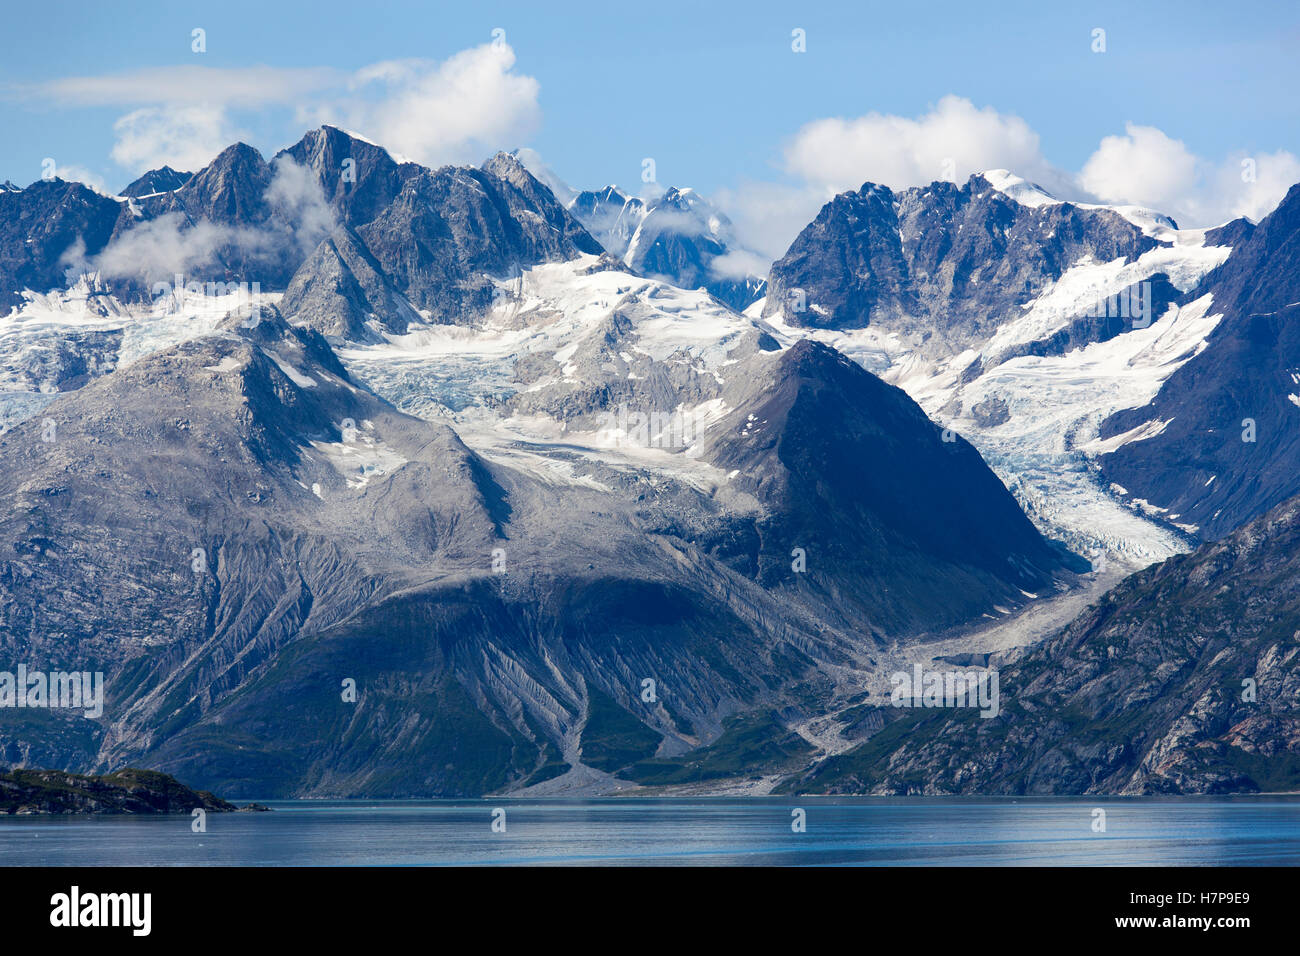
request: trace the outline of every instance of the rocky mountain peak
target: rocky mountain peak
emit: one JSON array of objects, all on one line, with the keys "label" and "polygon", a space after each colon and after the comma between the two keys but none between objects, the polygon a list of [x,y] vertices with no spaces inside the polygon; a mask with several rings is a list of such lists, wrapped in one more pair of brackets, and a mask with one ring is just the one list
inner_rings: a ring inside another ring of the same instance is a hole
[{"label": "rocky mountain peak", "polygon": [[122,190],[121,195],[134,198],[173,191],[182,187],[193,178],[193,173],[174,170],[169,166],[165,165],[159,168],[151,170],[145,173]]}]

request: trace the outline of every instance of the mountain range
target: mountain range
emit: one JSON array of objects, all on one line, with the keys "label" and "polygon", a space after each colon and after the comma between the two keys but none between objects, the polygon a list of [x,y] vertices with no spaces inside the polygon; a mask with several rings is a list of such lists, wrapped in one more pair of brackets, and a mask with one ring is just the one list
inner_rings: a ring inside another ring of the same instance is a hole
[{"label": "mountain range", "polygon": [[[0,706],[0,762],[86,772],[142,764],[233,797],[605,792],[651,787],[838,792],[1192,792],[1286,788],[1294,784],[1297,634],[1286,600],[1297,452],[1287,414],[1300,414],[1300,355],[1290,330],[1298,190],[1264,221],[1189,231],[1152,210],[1061,202],[1005,170],[898,192],[873,183],[831,199],[763,278],[728,264],[753,260],[719,210],[689,188],[632,198],[614,187],[582,193],[502,152],[476,167],[422,168],[346,131],[322,126],[269,160],[237,143],[196,173],[154,169],[113,197],[60,179],[0,191],[0,402],[0,647],[14,662],[107,674],[103,719]],[[900,712],[880,700],[890,673],[912,665],[1003,669],[1001,715]],[[1229,692],[1249,676],[1259,691],[1248,707]]]}]

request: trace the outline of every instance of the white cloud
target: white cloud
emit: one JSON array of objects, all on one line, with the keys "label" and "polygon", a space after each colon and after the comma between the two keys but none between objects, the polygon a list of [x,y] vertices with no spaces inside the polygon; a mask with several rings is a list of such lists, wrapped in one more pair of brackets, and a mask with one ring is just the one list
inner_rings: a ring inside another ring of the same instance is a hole
[{"label": "white cloud", "polygon": [[349,85],[356,95],[339,103],[322,103],[302,114],[351,128],[381,144],[426,165],[436,166],[448,163],[477,162],[497,149],[513,147],[540,128],[539,84],[535,78],[514,72],[515,54],[508,44],[489,44],[460,52],[440,64],[423,59],[379,62],[357,72]]},{"label": "white cloud", "polygon": [[98,271],[106,278],[144,278],[149,280],[181,274],[201,274],[216,263],[219,250],[226,247],[263,251],[257,232],[206,221],[188,224],[183,214],[178,212],[162,215],[126,231],[90,261],[75,263],[77,271]]},{"label": "white cloud", "polygon": [[33,95],[67,105],[84,106],[128,106],[142,104],[216,104],[233,107],[258,107],[279,103],[291,103],[341,83],[343,75],[331,68],[288,69],[263,66],[220,68],[188,65],[148,68],[107,75],[63,78],[19,90],[27,96]]},{"label": "white cloud", "polygon": [[1163,211],[1185,200],[1196,186],[1198,177],[1196,158],[1181,141],[1173,139],[1157,128],[1128,123],[1125,136],[1105,136],[1080,173],[1080,183],[1090,193],[1104,202],[1141,204]]},{"label": "white cloud", "polygon": [[166,165],[182,171],[197,171],[240,137],[229,121],[223,108],[216,106],[144,107],[126,114],[115,122],[114,129],[117,139],[111,151],[112,159],[135,175]]},{"label": "white cloud", "polygon": [[1210,213],[1208,221],[1220,221],[1241,216],[1257,221],[1273,210],[1293,185],[1300,181],[1300,159],[1284,150],[1252,156],[1239,153],[1226,159],[1216,173],[1216,184],[1210,191],[1210,195],[1222,197],[1223,207]]},{"label": "white cloud", "polygon": [[1102,201],[1146,205],[1172,215],[1182,226],[1213,226],[1243,215],[1257,221],[1274,209],[1291,185],[1300,180],[1300,160],[1286,150],[1250,156],[1239,151],[1218,162],[1195,156],[1181,141],[1175,140],[1156,128],[1127,124],[1125,136],[1106,136],[1084,166],[1079,178],[1082,186]]},{"label": "white cloud", "polygon": [[195,171],[241,136],[231,117],[241,110],[289,109],[304,125],[328,122],[355,130],[394,151],[433,166],[451,162],[478,162],[497,149],[515,147],[540,127],[539,82],[515,70],[515,52],[504,42],[465,50],[441,62],[419,59],[383,61],[350,73],[329,68],[282,69],[263,66],[218,69],[196,66],[152,68],[95,77],[71,77],[33,86],[8,88],[8,94],[74,106],[119,106],[132,108],[113,125],[117,139],[110,155],[119,164],[135,174],[164,164]]},{"label": "white cloud", "polygon": [[325,197],[319,182],[313,173],[287,156],[280,156],[273,164],[274,173],[265,195],[275,218],[292,234],[302,256],[311,252],[337,224],[335,213]]},{"label": "white cloud", "polygon": [[745,249],[734,249],[713,259],[709,264],[710,272],[718,277],[732,279],[743,279],[752,276],[766,277],[770,269],[773,259]]},{"label": "white cloud", "polygon": [[1038,135],[1019,117],[1001,114],[991,108],[978,109],[968,100],[949,94],[929,112],[916,119],[872,112],[856,119],[825,118],[805,125],[785,147],[785,168],[806,182],[836,192],[858,188],[865,182],[881,183],[894,188],[925,185],[937,180],[952,179],[962,183],[971,173],[993,168],[1008,168],[1030,178],[1043,178],[1052,171],[1040,152]]}]

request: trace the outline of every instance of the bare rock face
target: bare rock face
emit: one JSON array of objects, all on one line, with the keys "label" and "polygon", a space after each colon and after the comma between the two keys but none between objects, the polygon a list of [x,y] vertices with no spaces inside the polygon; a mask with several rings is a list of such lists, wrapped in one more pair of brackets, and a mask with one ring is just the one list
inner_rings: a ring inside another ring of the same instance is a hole
[{"label": "bare rock face", "polygon": [[1010,413],[1005,401],[997,396],[991,396],[984,401],[973,406],[971,410],[977,424],[981,427],[995,427],[1010,420]]},{"label": "bare rock face", "polygon": [[771,270],[763,316],[783,315],[788,323],[812,328],[853,329],[872,325],[887,329],[928,329],[950,354],[981,340],[1085,255],[1107,262],[1121,257],[1133,260],[1158,244],[1138,227],[1109,209],[1090,209],[1062,202],[1034,207],[1022,205],[976,174],[962,187],[942,182],[898,192],[868,182],[859,191],[842,193],[825,205]]},{"label": "bare rock face", "polygon": [[412,162],[398,162],[383,148],[332,126],[323,126],[306,133],[298,143],[282,151],[278,156],[286,156],[310,171],[326,200],[336,212],[342,224],[355,227],[371,221],[397,196],[405,182],[420,173],[422,167]]},{"label": "bare rock face", "polygon": [[70,260],[99,253],[110,239],[119,215],[119,204],[79,183],[55,179],[35,181],[24,189],[0,189],[0,308],[6,311],[22,302],[21,292],[25,289],[42,292],[65,286]]},{"label": "bare rock face", "polygon": [[383,331],[404,333],[410,322],[421,318],[405,297],[393,287],[374,258],[354,232],[342,226],[323,242],[296,273],[280,305],[285,313],[293,316],[296,324],[314,329],[334,341],[375,342]]},{"label": "bare rock face", "polygon": [[177,171],[168,166],[164,166],[147,172],[122,190],[121,196],[133,198],[150,197],[160,193],[173,191],[182,187],[193,177],[194,173]]},{"label": "bare rock face", "polygon": [[[529,266],[600,253],[602,248],[516,159],[501,152],[479,169],[452,167],[430,170],[410,164],[395,166],[384,151],[325,127],[288,151],[289,156],[309,159],[348,226],[335,230],[296,271],[281,308],[296,321],[339,339],[374,340],[371,321],[383,330],[400,332],[423,311],[435,322],[463,324],[476,320],[494,302],[494,279],[506,278]],[[333,172],[345,152],[367,158],[356,169],[371,191],[369,200],[343,190]]]},{"label": "bare rock face", "polygon": [[483,312],[493,301],[492,277],[508,277],[527,265],[570,259],[582,253],[598,254],[602,249],[524,169],[515,159],[500,155],[481,170],[453,167],[424,171],[409,180],[387,209],[357,233],[395,286],[417,307],[441,322],[463,322]]}]

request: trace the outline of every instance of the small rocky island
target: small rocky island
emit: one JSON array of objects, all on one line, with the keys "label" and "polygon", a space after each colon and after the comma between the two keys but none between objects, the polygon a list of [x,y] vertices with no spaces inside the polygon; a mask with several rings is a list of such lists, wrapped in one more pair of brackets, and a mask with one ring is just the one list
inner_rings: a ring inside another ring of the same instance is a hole
[{"label": "small rocky island", "polygon": [[0,766],[0,814],[19,815],[50,814],[146,814],[189,813],[200,808],[208,812],[267,810],[263,805],[253,804],[239,807],[208,792],[192,790],[165,773],[134,768],[128,768],[100,776],[88,776],[53,770],[18,769],[7,771]]}]

